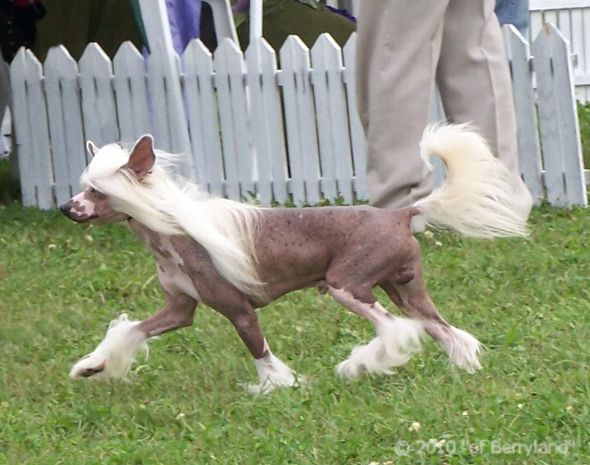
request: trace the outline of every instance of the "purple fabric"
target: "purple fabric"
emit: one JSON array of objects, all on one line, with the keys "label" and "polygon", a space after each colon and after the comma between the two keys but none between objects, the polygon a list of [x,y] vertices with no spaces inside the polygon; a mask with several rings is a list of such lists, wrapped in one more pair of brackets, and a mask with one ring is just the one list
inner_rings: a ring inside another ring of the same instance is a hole
[{"label": "purple fabric", "polygon": [[249,9],[249,0],[238,0],[233,6],[232,8],[234,12],[248,13]]},{"label": "purple fabric", "polygon": [[348,19],[352,22],[356,24],[356,19],[348,10],[341,8],[336,8],[326,5],[326,8],[336,14],[338,14]]},{"label": "purple fabric", "polygon": [[201,0],[166,0],[167,9],[173,44],[174,48],[178,54],[181,54],[191,39],[200,37],[200,28]]}]

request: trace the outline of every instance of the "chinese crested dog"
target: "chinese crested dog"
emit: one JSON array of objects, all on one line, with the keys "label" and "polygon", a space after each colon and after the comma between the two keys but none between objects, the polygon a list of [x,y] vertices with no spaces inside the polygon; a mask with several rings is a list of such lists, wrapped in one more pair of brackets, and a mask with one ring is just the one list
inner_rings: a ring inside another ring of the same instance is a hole
[{"label": "chinese crested dog", "polygon": [[[262,208],[209,196],[192,183],[172,176],[173,155],[155,151],[151,135],[142,136],[129,151],[114,143],[100,148],[89,142],[86,149],[94,156],[80,179],[84,190],[60,208],[65,215],[77,222],[126,222],[153,255],[166,301],[161,310],[143,321],[130,321],[125,314],[110,323],[105,337],[94,351],[76,363],[71,370],[71,377],[125,377],[137,353],[147,348],[147,339],[192,324],[195,308],[200,302],[220,312],[231,322],[252,355],[260,381],[250,391],[264,394],[276,387],[295,385],[301,378],[272,352],[259,325],[256,310],[291,291],[314,286],[329,294],[343,306],[373,323],[377,336],[367,344],[358,347],[336,368],[339,375],[351,379],[365,373],[386,373],[403,364],[418,350],[424,332],[436,340],[448,354],[452,363],[472,373],[479,368],[480,342],[469,333],[449,324],[437,310],[425,289],[419,244],[411,232],[417,225],[447,227],[467,236],[483,238],[525,236],[528,212],[514,195],[508,170],[493,156],[483,138],[465,125],[449,125],[427,128],[421,142],[422,156],[437,155],[447,166],[447,178],[441,187],[406,209],[379,209],[368,206],[301,208]],[[373,296],[373,289],[379,285],[407,317],[392,316]]]}]

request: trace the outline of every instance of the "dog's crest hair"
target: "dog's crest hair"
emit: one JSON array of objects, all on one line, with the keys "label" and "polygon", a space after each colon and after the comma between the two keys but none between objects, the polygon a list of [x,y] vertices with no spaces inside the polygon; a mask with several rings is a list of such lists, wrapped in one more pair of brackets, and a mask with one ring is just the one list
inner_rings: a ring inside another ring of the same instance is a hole
[{"label": "dog's crest hair", "polygon": [[255,266],[256,258],[254,244],[259,208],[254,206],[219,198],[212,197],[200,190],[196,184],[173,173],[173,167],[178,161],[179,156],[156,150],[156,161],[149,175],[140,181],[133,172],[125,167],[129,159],[130,150],[116,144],[110,144],[100,149],[82,175],[81,180],[82,185],[91,187],[109,197],[110,204],[113,209],[126,214],[155,232],[167,235],[189,235],[206,249],[220,274],[237,288],[248,295],[263,296],[263,285],[260,281]]}]

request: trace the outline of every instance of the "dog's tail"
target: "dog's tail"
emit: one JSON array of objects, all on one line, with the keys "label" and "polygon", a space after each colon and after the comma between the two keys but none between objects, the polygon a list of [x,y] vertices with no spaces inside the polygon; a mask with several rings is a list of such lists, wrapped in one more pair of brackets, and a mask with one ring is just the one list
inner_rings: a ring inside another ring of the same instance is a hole
[{"label": "dog's tail", "polygon": [[445,182],[428,196],[418,201],[413,205],[427,225],[451,228],[466,236],[485,238],[519,236],[525,236],[529,233],[526,223],[529,211],[525,201],[516,194],[511,186],[512,175],[508,170],[492,153],[485,140],[476,132],[467,125],[427,126],[420,144],[421,155],[427,162],[427,155],[435,155],[441,158],[447,167],[447,176]]}]

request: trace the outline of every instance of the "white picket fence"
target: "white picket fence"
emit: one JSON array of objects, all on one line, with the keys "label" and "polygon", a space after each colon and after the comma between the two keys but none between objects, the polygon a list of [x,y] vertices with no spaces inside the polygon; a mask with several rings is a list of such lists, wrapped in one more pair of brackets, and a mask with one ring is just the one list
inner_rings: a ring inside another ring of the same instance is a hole
[{"label": "white picket fence", "polygon": [[[279,49],[280,70],[275,53],[262,38],[251,44],[244,56],[232,41],[223,41],[213,55],[198,41],[193,41],[178,60],[190,148],[184,170],[209,192],[238,200],[256,198],[261,204],[281,203],[311,204],[340,197],[347,203],[367,199],[365,164],[365,139],[356,111],[354,84],[355,35],[342,50],[328,35],[322,35],[310,50],[294,35]],[[88,139],[100,145],[119,140],[131,142],[146,132],[154,134],[158,148],[169,151],[183,150],[173,135],[178,128],[170,114],[178,110],[169,76],[162,75],[158,52],[146,59],[129,43],[122,45],[112,62],[96,44],[90,44],[77,64],[62,46],[51,50],[43,66],[30,51],[21,50],[11,65],[10,72],[23,201],[24,205],[50,209],[65,201],[79,189],[78,177],[88,161],[83,144]],[[582,162],[569,52],[565,41],[554,27],[548,25],[533,43],[534,67],[526,42],[512,30],[507,33],[514,77],[523,177],[538,200],[546,198],[556,206],[586,205],[586,181]],[[536,78],[537,92],[532,86]]]}]

